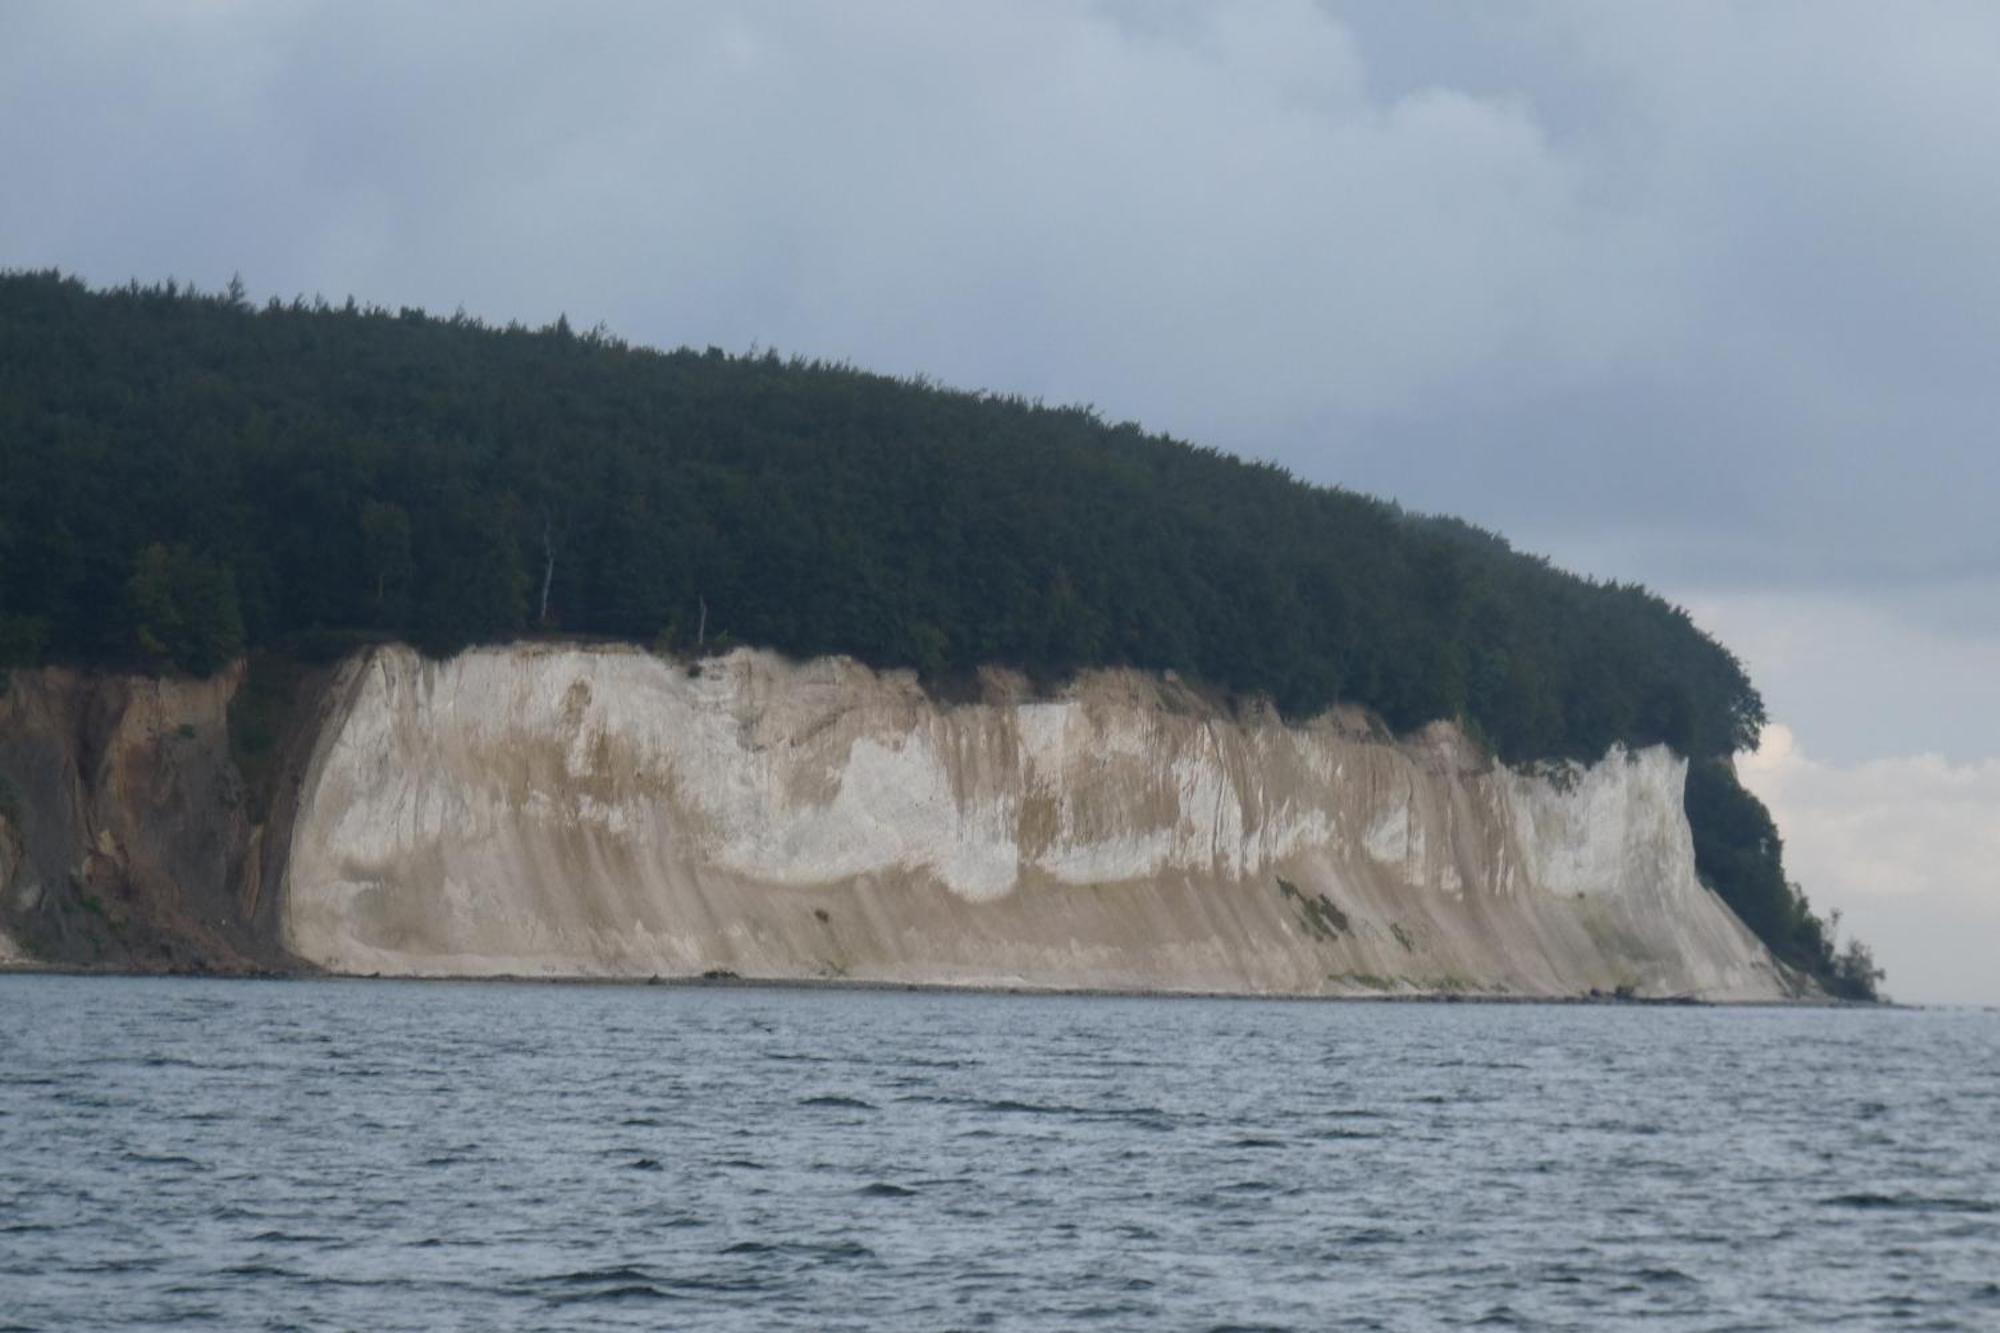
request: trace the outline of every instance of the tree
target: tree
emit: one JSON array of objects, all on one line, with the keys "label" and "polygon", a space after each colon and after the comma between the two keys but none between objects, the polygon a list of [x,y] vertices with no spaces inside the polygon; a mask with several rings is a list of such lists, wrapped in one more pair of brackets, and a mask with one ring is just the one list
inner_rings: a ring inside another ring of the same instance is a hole
[{"label": "tree", "polygon": [[1850,938],[1835,960],[1832,969],[1831,990],[1844,999],[1877,1000],[1879,983],[1887,977],[1885,970],[1876,965],[1872,949],[1858,938]]},{"label": "tree", "polygon": [[127,588],[134,646],[142,656],[160,665],[176,667],[196,675],[208,675],[235,658],[244,647],[243,623],[231,570],[211,558],[193,553],[186,545],[152,543],[138,552]]},{"label": "tree", "polygon": [[391,627],[403,624],[407,620],[409,591],[414,568],[411,545],[411,527],[408,514],[399,504],[369,499],[363,504],[360,517],[366,571],[372,586],[373,605],[380,624]]},{"label": "tree", "polygon": [[1845,946],[1836,953],[1831,943],[1839,932],[1842,914],[1837,907],[1826,914],[1820,946],[1825,962],[1821,973],[1829,991],[1838,998],[1873,1002],[1879,998],[1878,986],[1887,973],[1875,963],[1872,949],[1859,939],[1850,937]]},{"label": "tree", "polygon": [[432,528],[425,533],[425,553],[419,576],[425,594],[418,610],[416,633],[423,647],[435,652],[451,652],[471,643],[504,637],[522,628],[526,583],[519,546],[512,538],[512,497],[484,494],[456,480],[448,484]]}]

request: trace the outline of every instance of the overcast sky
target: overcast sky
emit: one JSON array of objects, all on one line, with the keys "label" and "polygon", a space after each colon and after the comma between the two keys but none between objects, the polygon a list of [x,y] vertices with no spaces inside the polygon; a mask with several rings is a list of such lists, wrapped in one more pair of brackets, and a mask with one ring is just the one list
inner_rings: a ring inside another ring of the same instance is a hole
[{"label": "overcast sky", "polygon": [[2000,1001],[2000,232],[2000,5],[1989,3],[1510,3],[877,3],[94,3],[0,3],[0,266],[60,266],[98,283],[174,276],[218,288],[239,270],[254,295],[314,293],[543,324],[560,313],[646,343],[773,348],[1066,402],[1477,522],[1583,572],[1642,580],[1682,603],[1746,660],[1782,730],[1744,773],[1773,806],[1806,889],[1877,945],[1899,999]]}]

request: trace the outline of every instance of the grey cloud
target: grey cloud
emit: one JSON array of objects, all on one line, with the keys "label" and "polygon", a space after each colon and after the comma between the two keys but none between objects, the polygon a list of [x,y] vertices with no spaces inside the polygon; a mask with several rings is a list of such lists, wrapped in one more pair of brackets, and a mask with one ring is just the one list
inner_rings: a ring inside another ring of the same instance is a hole
[{"label": "grey cloud", "polygon": [[933,5],[875,0],[847,4],[7,5],[0,20],[0,263],[64,265],[100,282],[172,274],[218,286],[240,268],[256,292],[311,292],[543,322],[561,312],[647,342],[766,346],[1070,402],[1497,527],[1526,547],[1669,588],[1830,592],[1962,632],[1998,634],[2000,460],[1990,444],[2000,385],[1986,364],[2000,335],[2000,12],[1985,4],[1681,3],[1640,6],[1243,3]]},{"label": "grey cloud", "polygon": [[1994,681],[2000,680],[2000,633],[1957,623],[1944,608],[2000,601],[2000,577],[1977,582],[1917,586],[1914,591],[1860,597],[1848,591],[1752,590],[1681,587],[1668,590],[1739,655],[1759,685],[1772,718],[1788,725],[1815,755],[1831,763],[1852,764],[1876,757],[1929,753],[1963,764],[2000,756],[2000,709],[1994,706]]},{"label": "grey cloud", "polygon": [[1994,995],[1991,939],[2000,931],[2000,824],[1992,816],[2000,801],[2000,760],[1956,766],[1930,753],[1842,766],[1825,763],[1799,748],[1786,727],[1770,728],[1759,751],[1738,761],[1741,776],[1768,804],[1789,843],[1788,870],[1805,878],[1819,909],[1836,908],[1889,970],[1893,994],[1907,1002],[1990,1003]]}]

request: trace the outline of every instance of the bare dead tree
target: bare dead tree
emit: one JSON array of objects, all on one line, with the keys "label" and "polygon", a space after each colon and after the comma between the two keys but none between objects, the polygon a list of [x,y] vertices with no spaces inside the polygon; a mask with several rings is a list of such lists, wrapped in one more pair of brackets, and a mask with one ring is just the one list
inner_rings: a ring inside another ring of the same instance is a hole
[{"label": "bare dead tree", "polygon": [[549,511],[545,509],[542,539],[545,557],[544,574],[541,587],[538,622],[545,629],[548,623],[548,607],[555,561],[555,550],[553,542],[552,519]]}]

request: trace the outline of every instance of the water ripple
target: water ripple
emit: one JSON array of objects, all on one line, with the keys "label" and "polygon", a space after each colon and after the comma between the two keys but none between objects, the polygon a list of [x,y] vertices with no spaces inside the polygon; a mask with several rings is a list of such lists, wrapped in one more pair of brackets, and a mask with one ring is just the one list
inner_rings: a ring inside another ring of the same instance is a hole
[{"label": "water ripple", "polygon": [[1333,1005],[730,989],[295,983],[0,976],[0,1328],[288,1327],[813,1330],[1042,1329],[1597,1328],[1989,1327],[1999,1321],[2000,1013]]}]

